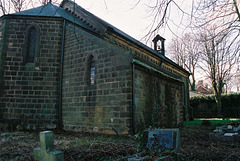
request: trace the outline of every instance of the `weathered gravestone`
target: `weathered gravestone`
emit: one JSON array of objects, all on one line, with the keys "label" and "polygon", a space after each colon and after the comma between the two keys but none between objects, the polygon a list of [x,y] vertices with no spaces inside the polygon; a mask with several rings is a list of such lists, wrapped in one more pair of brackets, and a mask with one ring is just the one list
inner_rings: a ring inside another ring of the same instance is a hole
[{"label": "weathered gravestone", "polygon": [[179,129],[157,129],[155,130],[146,130],[144,133],[145,141],[145,145],[148,149],[152,150],[156,150],[159,151],[159,150],[163,151],[168,150],[172,150],[179,151],[180,149],[180,140]]},{"label": "weathered gravestone", "polygon": [[239,144],[240,138],[240,125],[236,127],[235,127],[231,125],[222,125],[224,126],[220,126],[216,127],[217,128],[213,131],[214,132],[209,134],[210,139],[223,142],[227,142],[235,144]]},{"label": "weathered gravestone", "polygon": [[34,148],[33,152],[34,156],[34,159],[38,161],[64,161],[64,157],[63,152],[52,149],[54,148],[53,132],[51,131],[42,131],[44,132],[40,132],[40,148]]}]

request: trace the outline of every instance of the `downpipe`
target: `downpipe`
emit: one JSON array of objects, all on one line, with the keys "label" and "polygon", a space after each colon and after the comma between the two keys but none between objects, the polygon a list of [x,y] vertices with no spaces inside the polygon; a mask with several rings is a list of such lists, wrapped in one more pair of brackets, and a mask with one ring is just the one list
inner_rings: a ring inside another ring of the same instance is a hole
[{"label": "downpipe", "polygon": [[63,66],[64,52],[65,36],[66,20],[64,19],[63,25],[62,38],[62,42],[61,55],[60,70],[60,76],[59,91],[59,103],[58,116],[59,114],[58,121],[58,128],[61,129],[62,127],[62,89],[63,73]]},{"label": "downpipe", "polygon": [[135,127],[136,129],[135,120],[135,82],[134,84],[135,80],[135,62],[133,59],[132,64],[132,130],[134,135],[136,131],[134,130],[136,130]]}]

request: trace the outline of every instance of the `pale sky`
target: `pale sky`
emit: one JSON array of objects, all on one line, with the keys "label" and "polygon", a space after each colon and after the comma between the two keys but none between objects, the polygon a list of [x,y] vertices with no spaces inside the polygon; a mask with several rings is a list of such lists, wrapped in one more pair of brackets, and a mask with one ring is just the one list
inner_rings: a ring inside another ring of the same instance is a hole
[{"label": "pale sky", "polygon": [[[144,4],[149,0],[146,0],[146,2],[141,3],[136,6],[137,0],[83,0],[85,1],[80,0],[76,0],[75,2],[90,12],[104,20],[136,39],[140,41],[148,32],[147,28],[150,24],[151,23],[151,19],[147,13],[147,11],[148,7]],[[169,31],[162,29],[160,35],[164,37],[167,40],[166,43],[171,41],[172,33]],[[148,44],[149,46],[152,44]]]},{"label": "pale sky", "polygon": [[[151,4],[155,5],[155,0],[71,0],[73,1],[85,9],[90,12],[109,23],[137,40],[141,41],[142,43],[147,44],[142,39],[149,31],[149,25],[151,25],[153,17],[146,12],[150,10],[147,5]],[[181,36],[182,31],[184,31],[180,27],[173,24],[174,23],[178,25],[180,24],[180,21],[182,21],[181,12],[172,4],[169,8],[169,12],[173,21],[168,21],[168,23],[175,35]],[[159,32],[157,33],[166,39],[166,47],[170,43],[173,36],[173,34],[166,26],[165,28],[161,28]],[[34,0],[30,2],[28,7],[23,10],[28,8],[37,7],[41,5],[39,2],[44,0]],[[184,4],[179,4],[182,9],[187,10],[187,8],[191,8],[191,6],[185,5],[190,2],[187,0],[182,0]],[[58,5],[63,1],[61,0],[52,0],[52,3]],[[154,35],[149,41],[147,45],[150,47],[154,46],[151,41],[154,37]],[[45,1],[51,1],[47,0]],[[167,47],[166,50],[167,52]]]},{"label": "pale sky", "polygon": [[[149,9],[149,7],[145,5],[151,2],[156,2],[153,0],[140,0],[140,3],[137,5],[138,0],[84,0],[75,0],[76,3],[85,9],[104,20],[136,39],[140,41],[148,33],[149,29],[148,28],[152,21],[152,19],[147,12]],[[170,14],[173,21],[167,21],[172,30],[177,36],[181,36],[182,33],[186,26],[178,26],[181,22],[185,22],[182,18],[182,13],[172,4],[169,9]],[[167,27],[159,29],[161,30],[157,33],[166,39],[166,50],[167,52],[167,47],[171,40],[174,35]],[[191,11],[191,2],[183,0],[183,4],[178,4],[186,11]],[[152,43],[151,38],[147,45],[151,47]],[[145,45],[147,43],[142,41]],[[185,19],[188,16],[184,16]]]}]

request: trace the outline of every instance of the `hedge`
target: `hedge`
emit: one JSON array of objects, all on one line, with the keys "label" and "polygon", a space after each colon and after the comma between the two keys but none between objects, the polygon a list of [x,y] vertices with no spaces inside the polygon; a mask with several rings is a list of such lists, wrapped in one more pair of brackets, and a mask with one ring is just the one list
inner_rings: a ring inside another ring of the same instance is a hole
[{"label": "hedge", "polygon": [[[190,100],[190,105],[192,109],[191,112],[193,113],[189,116],[193,116],[195,118],[213,118],[217,117],[217,108],[215,100],[214,95],[207,95],[205,96],[191,97]],[[224,117],[235,118],[239,118],[240,116],[240,93],[235,93],[233,94],[226,94],[222,95],[222,116]]]}]

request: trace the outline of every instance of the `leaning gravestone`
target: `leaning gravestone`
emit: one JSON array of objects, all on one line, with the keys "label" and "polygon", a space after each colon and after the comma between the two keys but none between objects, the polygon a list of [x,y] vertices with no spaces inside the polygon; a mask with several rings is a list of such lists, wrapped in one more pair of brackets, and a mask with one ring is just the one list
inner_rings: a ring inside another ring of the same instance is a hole
[{"label": "leaning gravestone", "polygon": [[64,157],[63,152],[52,149],[54,148],[53,132],[51,131],[42,131],[44,132],[40,132],[40,148],[34,148],[33,152],[34,156],[34,159],[38,161],[64,161]]},{"label": "leaning gravestone", "polygon": [[179,129],[156,129],[154,130],[146,130],[144,133],[145,141],[145,145],[148,149],[153,150],[159,150],[163,151],[168,150],[172,150],[179,151],[180,149],[180,140]]}]

